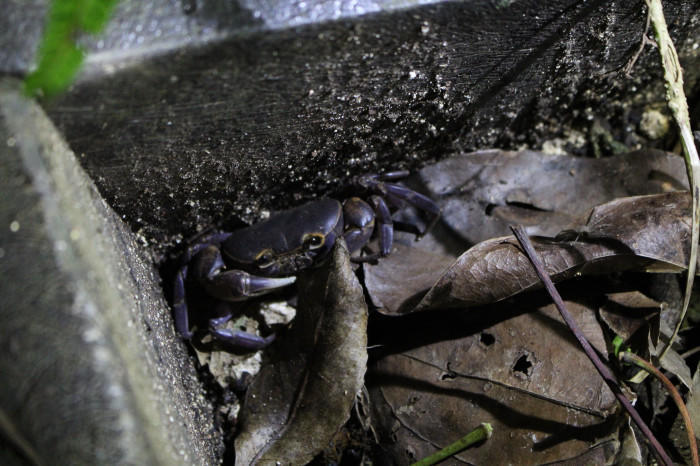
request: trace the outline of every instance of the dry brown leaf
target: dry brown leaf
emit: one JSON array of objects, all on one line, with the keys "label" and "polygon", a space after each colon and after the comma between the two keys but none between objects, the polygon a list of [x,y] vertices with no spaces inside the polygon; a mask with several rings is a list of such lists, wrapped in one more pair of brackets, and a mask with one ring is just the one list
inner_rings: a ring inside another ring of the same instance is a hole
[{"label": "dry brown leaf", "polygon": [[[653,328],[658,335],[658,319],[663,305],[638,291],[627,291],[625,292],[610,293],[606,295],[607,301],[600,308],[600,317],[614,333],[627,341],[642,328],[647,328],[647,334]],[[647,343],[647,335],[644,335],[643,342]]]},{"label": "dry brown leaf", "polygon": [[262,464],[305,464],[324,449],[347,420],[356,395],[363,385],[367,358],[366,347],[367,308],[362,288],[350,266],[349,255],[343,241],[339,241],[328,264],[304,274],[299,278],[299,312],[291,330],[271,349],[273,361],[264,366],[247,391],[241,417],[241,429],[235,443],[237,465]]},{"label": "dry brown leaf", "polygon": [[700,368],[696,369],[696,370],[692,380],[692,385],[687,400],[687,408],[696,433],[700,427]]},{"label": "dry brown leaf", "polygon": [[[594,442],[614,431],[614,422],[606,420],[609,411],[616,406],[615,399],[562,321],[552,304],[543,308],[522,309],[523,313],[482,329],[472,329],[472,334],[462,338],[431,343],[409,351],[384,357],[371,370],[372,394],[380,413],[378,422],[387,438],[394,437],[395,443],[388,445],[399,464],[405,464],[425,456],[459,438],[481,422],[490,422],[494,428],[493,436],[482,446],[467,450],[459,455],[459,464],[536,464],[570,458],[587,452]],[[599,351],[606,352],[603,336],[595,317],[595,310],[570,301],[566,304],[591,342]]]},{"label": "dry brown leaf", "polygon": [[[533,244],[542,258],[546,269],[556,282],[578,275],[616,272],[633,269],[660,272],[678,272],[684,270],[688,255],[690,196],[683,191],[663,194],[618,199],[594,208],[587,223],[579,233],[570,232],[557,239],[533,238]],[[374,301],[382,303],[386,313],[401,314],[420,310],[470,307],[492,303],[540,286],[540,281],[513,237],[503,237],[484,241],[471,248],[450,265],[427,291],[417,290],[436,277],[445,266],[437,258],[430,268],[423,265],[429,262],[407,261],[401,257],[366,266],[367,288]],[[387,284],[377,287],[379,276],[424,277],[407,288],[403,285],[389,293]],[[417,305],[413,304],[421,294],[425,294]]]},{"label": "dry brown leaf", "polygon": [[[671,193],[618,199],[593,209],[583,234],[570,234],[568,240],[537,239],[533,242],[544,263],[546,269],[555,281],[560,281],[578,274],[615,272],[633,269],[676,272],[684,270],[688,255],[690,196],[685,192]],[[541,285],[527,258],[523,255],[512,236],[483,242],[463,254],[427,294],[416,309],[479,305],[497,301]]]},{"label": "dry brown leaf", "polygon": [[532,151],[515,152],[496,150],[481,151],[450,158],[425,168],[420,173],[429,195],[440,202],[443,212],[443,222],[470,244],[509,234],[510,224],[522,224],[530,235],[553,236],[566,229],[578,229],[585,221],[585,216],[591,208],[617,198],[687,189],[686,173],[683,162],[677,155],[651,149],[647,149],[616,156],[598,159],[546,154]]},{"label": "dry brown leaf", "polygon": [[444,273],[455,259],[451,257],[432,253],[425,250],[395,242],[392,253],[374,265],[367,263],[363,264],[365,280],[365,285],[370,292],[373,305],[381,312],[385,314],[400,314],[415,307],[424,296],[427,291]]}]

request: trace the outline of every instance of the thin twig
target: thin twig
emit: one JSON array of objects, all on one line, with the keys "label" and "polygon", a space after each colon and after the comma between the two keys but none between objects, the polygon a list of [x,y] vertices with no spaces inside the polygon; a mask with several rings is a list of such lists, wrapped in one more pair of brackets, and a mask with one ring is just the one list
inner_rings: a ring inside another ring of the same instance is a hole
[{"label": "thin twig", "polygon": [[671,466],[673,462],[631,403],[623,393],[618,382],[612,372],[601,360],[579,328],[576,322],[567,310],[561,297],[544,268],[538,255],[528,237],[523,227],[518,225],[511,228],[538,276],[543,283],[545,288],[551,297],[561,316],[603,379],[647,439],[657,457],[663,464]]},{"label": "thin twig", "polygon": [[692,196],[692,213],[691,248],[682,310],[672,336],[669,340],[659,356],[659,361],[663,358],[672,345],[685,318],[691,296],[692,287],[696,270],[698,243],[700,236],[700,227],[697,222],[700,217],[700,206],[698,188],[700,184],[700,159],[693,140],[687,103],[683,88],[683,82],[682,71],[674,45],[670,37],[663,12],[661,0],[645,0],[649,11],[649,15],[654,31],[664,73],[664,78],[668,105],[678,126],[685,159],[687,174]]},{"label": "thin twig", "polygon": [[651,15],[647,14],[645,27],[642,36],[638,49],[635,53],[623,68],[624,74],[629,77],[634,66],[636,62],[641,55],[646,45],[656,45],[653,41],[648,38],[647,33],[649,29],[650,25],[650,16]]},{"label": "thin twig", "polygon": [[700,466],[700,460],[698,456],[697,444],[692,423],[690,416],[681,396],[675,387],[668,378],[649,362],[637,355],[629,351],[624,351],[619,354],[620,359],[625,362],[633,364],[643,369],[656,377],[665,387],[670,394],[678,409],[682,417],[686,427],[693,466]]},{"label": "thin twig", "polygon": [[696,347],[689,350],[685,352],[680,355],[682,359],[685,359],[699,352],[700,352],[700,346],[696,346]]}]

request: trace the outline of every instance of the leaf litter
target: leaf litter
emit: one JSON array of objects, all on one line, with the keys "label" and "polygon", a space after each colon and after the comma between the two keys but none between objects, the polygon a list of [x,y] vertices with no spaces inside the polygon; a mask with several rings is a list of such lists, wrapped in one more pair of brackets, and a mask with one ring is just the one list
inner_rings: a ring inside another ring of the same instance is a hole
[{"label": "leaf litter", "polygon": [[[379,359],[372,369],[373,388],[371,393],[380,413],[378,423],[396,439],[391,451],[400,464],[407,464],[431,453],[481,422],[488,422],[495,428],[492,437],[483,448],[476,448],[459,455],[459,460],[469,464],[534,464],[554,461],[583,453],[595,439],[612,433],[616,423],[605,420],[615,407],[614,397],[572,338],[552,305],[540,307],[526,305],[519,308],[520,313],[489,326],[473,326],[473,333],[458,339],[440,341]],[[595,319],[595,310],[573,302],[568,302],[585,333],[599,351],[606,352],[602,332]]]},{"label": "leaf litter", "polygon": [[[658,336],[660,304],[641,294],[632,298],[577,289],[587,281],[579,277],[633,271],[678,272],[685,269],[688,255],[690,197],[682,192],[684,169],[679,157],[657,151],[641,151],[606,159],[583,159],[524,152],[483,151],[454,158],[423,170],[419,178],[443,208],[443,232],[416,244],[398,240],[392,254],[375,264],[363,263],[362,274],[370,301],[383,314],[391,316],[396,328],[409,328],[409,333],[395,332],[391,338],[411,341],[394,352],[381,333],[373,332],[373,362],[368,380],[372,405],[369,423],[400,464],[422,458],[486,421],[496,425],[494,435],[484,447],[467,450],[456,462],[531,464],[564,460],[609,461],[630,438],[618,436],[619,421],[614,399],[566,331],[554,308],[533,297],[540,284],[512,237],[502,236],[511,222],[518,221],[527,225],[537,248],[554,280],[574,283],[569,303],[599,353],[607,354],[605,331],[623,328],[627,339],[642,329]],[[298,315],[288,332],[268,352],[266,364],[246,394],[236,446],[236,464],[261,463],[304,464],[326,449],[347,420],[356,395],[362,387],[366,357],[366,307],[362,290],[341,247],[330,264],[301,276]],[[447,234],[466,251],[456,259],[444,248],[427,246],[441,241]],[[636,301],[641,311],[614,316],[619,302]],[[447,326],[448,337],[423,338],[433,327]],[[673,356],[684,382],[693,385],[688,370]],[[431,325],[403,325],[414,317]]]},{"label": "leaf litter", "polygon": [[[540,328],[529,319],[545,316],[547,307],[523,309],[521,294],[540,288],[540,282],[513,237],[505,236],[481,241],[456,259],[397,244],[399,253],[364,267],[365,284],[373,304],[385,315],[426,314],[433,319],[443,319],[447,309],[493,315],[495,309],[516,306],[523,312],[513,317],[506,314],[491,327],[457,337],[424,344],[393,354],[384,347],[371,370],[374,400],[379,404],[377,422],[394,441],[388,443],[401,464],[425,457],[481,422],[493,422],[495,434],[484,448],[470,450],[454,461],[481,464],[505,463],[532,464],[564,460],[580,455],[616,454],[618,447],[600,450],[597,440],[608,438],[617,443],[613,419],[605,417],[615,409],[609,391],[577,346],[556,341],[562,329]],[[560,282],[584,276],[634,271],[677,273],[686,269],[689,253],[691,199],[687,192],[672,191],[683,187],[683,166],[678,157],[653,150],[604,159],[605,163],[593,159],[549,160],[542,154],[489,151],[450,160],[424,170],[420,176],[445,209],[444,223],[468,244],[501,232],[513,221],[524,221],[534,233],[557,235],[532,240],[553,280]],[[640,294],[643,310],[627,321],[624,316],[616,318],[619,326],[643,328],[658,335],[660,304]],[[578,312],[577,321],[602,333],[597,315],[605,296],[582,310],[580,300],[567,303]],[[690,384],[690,370],[675,351],[661,361],[662,366]],[[581,178],[587,189],[573,180],[572,196],[562,196],[555,202],[548,198],[554,188],[566,191],[566,180]],[[579,401],[559,385],[589,390],[586,401]],[[472,215],[475,225],[463,226],[474,211],[486,218],[483,227]],[[532,425],[539,415],[554,423],[542,429]],[[484,340],[497,349],[487,358]],[[575,416],[590,416],[595,409],[602,418],[583,419]],[[588,436],[572,432],[573,426],[586,431]],[[598,351],[607,355],[600,336]],[[537,381],[540,369],[547,381]],[[493,404],[504,410],[496,416]],[[603,399],[610,401],[604,406],[597,404]],[[593,190],[595,196],[580,196]],[[556,317],[547,317],[562,326]],[[525,176],[530,171],[537,180]],[[593,174],[586,173],[588,162]],[[545,368],[543,360],[554,365]]]}]

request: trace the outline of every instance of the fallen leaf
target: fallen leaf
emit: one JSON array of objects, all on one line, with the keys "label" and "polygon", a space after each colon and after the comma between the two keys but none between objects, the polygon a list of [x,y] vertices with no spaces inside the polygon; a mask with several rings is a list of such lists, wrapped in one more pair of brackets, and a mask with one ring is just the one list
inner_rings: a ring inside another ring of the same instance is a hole
[{"label": "fallen leaf", "polygon": [[488,239],[510,234],[509,225],[522,224],[529,235],[553,236],[563,230],[578,228],[585,220],[585,214],[593,207],[617,198],[687,189],[686,173],[683,159],[677,155],[651,149],[647,149],[616,156],[597,159],[545,154],[532,151],[515,152],[496,150],[480,151],[450,158],[421,170],[420,175],[430,197],[438,200],[443,212],[443,221],[471,245]]},{"label": "fallen leaf", "polygon": [[643,466],[643,456],[639,442],[636,437],[636,434],[632,426],[632,422],[631,418],[628,418],[620,430],[621,444],[617,460],[618,464],[622,464],[630,466]]},{"label": "fallen leaf", "polygon": [[[578,275],[636,270],[675,272],[684,270],[688,255],[690,197],[684,192],[671,193],[619,199],[593,209],[587,224],[580,233],[572,232],[559,239],[533,238],[533,243],[543,262],[546,270],[555,282],[564,280]],[[492,303],[541,286],[539,279],[513,237],[504,237],[485,241],[468,250],[454,262],[412,311],[440,308],[468,307]]]},{"label": "fallen leaf", "polygon": [[363,384],[367,358],[367,309],[362,288],[351,268],[348,253],[343,241],[339,241],[334,250],[332,260],[321,267],[303,274],[298,278],[299,295],[298,314],[289,332],[271,348],[271,362],[264,366],[247,391],[240,420],[241,429],[235,443],[237,465],[262,464],[306,464],[322,451],[347,420],[356,396]]},{"label": "fallen leaf", "polygon": [[418,248],[396,243],[391,254],[384,258],[376,264],[363,263],[365,283],[373,304],[379,312],[386,314],[400,314],[415,307],[434,283],[439,279],[454,260],[454,258],[429,252]]},{"label": "fallen leaf", "polygon": [[660,361],[661,366],[667,371],[677,376],[678,378],[686,387],[691,388],[693,385],[691,371],[685,361],[679,353],[673,349],[671,347]]},{"label": "fallen leaf", "polygon": [[[645,328],[651,329],[650,323],[654,317],[657,321],[654,326],[658,335],[658,316],[660,315],[662,304],[646,296],[638,291],[626,291],[606,294],[607,301],[601,307],[599,312],[602,319],[615,334],[620,336],[626,341],[630,340],[640,329]],[[647,335],[644,335],[643,344],[647,343]]]},{"label": "fallen leaf", "polygon": [[700,368],[695,370],[695,372],[687,399],[686,406],[697,437],[700,428]]},{"label": "fallen leaf", "polygon": [[[615,422],[607,416],[617,405],[614,397],[563,322],[552,304],[541,308],[519,308],[520,314],[491,325],[464,328],[468,335],[461,338],[434,342],[408,351],[383,357],[371,368],[368,379],[373,400],[377,407],[377,422],[384,438],[396,440],[386,444],[400,465],[423,458],[463,435],[481,422],[490,422],[494,428],[493,436],[481,446],[463,451],[454,461],[469,464],[533,464],[555,461],[585,454],[596,441],[615,430]],[[601,352],[606,352],[603,335],[593,309],[569,300],[567,305],[591,343]]]}]

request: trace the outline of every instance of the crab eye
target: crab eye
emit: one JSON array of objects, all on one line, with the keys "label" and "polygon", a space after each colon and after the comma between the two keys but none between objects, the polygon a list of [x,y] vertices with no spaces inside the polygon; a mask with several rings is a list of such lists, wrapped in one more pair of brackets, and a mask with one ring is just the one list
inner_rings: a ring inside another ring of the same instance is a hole
[{"label": "crab eye", "polygon": [[274,262],[274,256],[273,252],[269,249],[265,249],[258,254],[255,259],[255,265],[260,268],[266,268],[271,266]]},{"label": "crab eye", "polygon": [[304,237],[304,245],[306,249],[312,250],[320,248],[324,244],[325,240],[324,236],[320,234],[309,234]]}]

